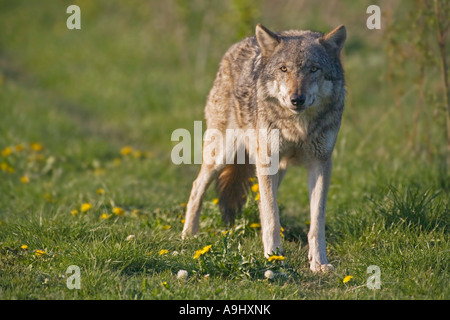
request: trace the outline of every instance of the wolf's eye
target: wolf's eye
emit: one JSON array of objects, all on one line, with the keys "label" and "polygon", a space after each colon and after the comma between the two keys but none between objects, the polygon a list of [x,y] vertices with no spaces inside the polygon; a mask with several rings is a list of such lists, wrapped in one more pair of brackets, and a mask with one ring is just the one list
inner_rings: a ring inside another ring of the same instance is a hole
[{"label": "wolf's eye", "polygon": [[310,71],[313,73],[319,70],[320,69],[314,66],[312,67],[311,67]]},{"label": "wolf's eye", "polygon": [[283,72],[287,72],[287,67],[285,66],[283,66],[279,69]]}]

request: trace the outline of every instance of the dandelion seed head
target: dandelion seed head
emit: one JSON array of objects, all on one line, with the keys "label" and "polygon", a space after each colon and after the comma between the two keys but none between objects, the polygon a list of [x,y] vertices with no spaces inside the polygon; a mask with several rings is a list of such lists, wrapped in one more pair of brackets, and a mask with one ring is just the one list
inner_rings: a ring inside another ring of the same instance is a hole
[{"label": "dandelion seed head", "polygon": [[273,271],[269,270],[266,270],[264,274],[265,277],[269,279],[273,279],[274,275]]},{"label": "dandelion seed head", "polygon": [[182,280],[186,280],[188,277],[188,272],[186,270],[182,270],[182,269],[178,271],[177,275],[177,279]]}]

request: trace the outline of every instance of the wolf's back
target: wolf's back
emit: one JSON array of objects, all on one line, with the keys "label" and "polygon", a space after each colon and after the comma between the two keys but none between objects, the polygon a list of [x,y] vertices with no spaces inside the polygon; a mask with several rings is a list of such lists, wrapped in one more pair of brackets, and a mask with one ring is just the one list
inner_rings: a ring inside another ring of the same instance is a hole
[{"label": "wolf's back", "polygon": [[214,84],[208,96],[205,112],[207,127],[221,130],[234,127],[245,128],[254,126],[256,113],[256,84],[260,71],[260,50],[255,37],[249,37],[231,46],[227,51],[221,60]]},{"label": "wolf's back", "polygon": [[[212,88],[209,94],[205,110],[205,115],[208,129],[218,129],[224,138],[226,135],[226,129],[237,128],[241,129],[254,128],[256,121],[256,83],[258,76],[258,58],[260,51],[255,37],[250,37],[239,42],[230,47],[223,57]],[[245,204],[250,185],[250,179],[254,174],[254,165],[249,164],[249,158],[247,152],[245,164],[237,164],[236,158],[233,164],[226,165],[217,177],[216,186],[219,198],[219,207],[222,213],[222,219],[228,226],[233,223],[236,215]]]}]

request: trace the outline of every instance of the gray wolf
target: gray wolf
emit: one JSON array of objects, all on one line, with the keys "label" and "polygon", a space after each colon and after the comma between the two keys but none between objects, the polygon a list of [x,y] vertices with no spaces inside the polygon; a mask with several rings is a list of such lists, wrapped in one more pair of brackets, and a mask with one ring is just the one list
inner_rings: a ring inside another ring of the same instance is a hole
[{"label": "gray wolf", "polygon": [[[289,165],[304,165],[307,170],[310,204],[310,228],[308,235],[310,269],[314,272],[326,272],[334,267],[327,261],[325,237],[325,210],[332,166],[331,156],[340,127],[345,95],[343,70],[340,60],[340,54],[346,39],[346,28],[342,25],[325,34],[319,32],[292,30],[280,32],[273,32],[261,25],[257,25],[255,36],[247,38],[231,46],[222,59],[215,81],[207,99],[205,114],[207,127],[224,132],[229,129],[264,129],[268,132],[278,130],[279,168],[275,174],[267,174],[263,169],[267,164],[261,161],[262,157],[259,138],[257,148],[249,148],[248,143],[242,142],[240,147],[246,150],[244,163],[214,163],[203,161],[198,177],[194,181],[186,209],[185,225],[182,234],[183,238],[197,233],[203,197],[211,181],[215,180],[223,219],[229,224],[233,223],[234,217],[244,204],[249,187],[249,178],[256,172],[260,194],[259,206],[264,253],[266,257],[276,252],[282,252],[280,230],[279,212],[277,202],[277,190]],[[215,156],[224,157],[235,151],[225,150],[226,146],[222,145],[224,149],[215,150]],[[207,156],[204,149],[212,142],[204,140],[203,159]],[[249,162],[254,158],[254,165]]]}]

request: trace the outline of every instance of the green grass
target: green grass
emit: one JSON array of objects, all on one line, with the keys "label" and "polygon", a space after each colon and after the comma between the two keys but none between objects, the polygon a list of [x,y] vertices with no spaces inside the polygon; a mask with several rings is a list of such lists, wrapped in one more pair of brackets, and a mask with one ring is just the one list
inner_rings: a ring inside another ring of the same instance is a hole
[{"label": "green grass", "polygon": [[[367,6],[339,8],[336,23],[345,23],[349,31],[349,48],[345,54],[348,97],[342,127],[333,157],[334,163],[328,206],[326,227],[328,256],[336,270],[327,274],[313,274],[309,271],[307,237],[309,221],[308,194],[305,169],[294,168],[288,172],[279,193],[285,262],[269,262],[263,257],[259,228],[253,226],[259,216],[253,192],[233,229],[226,229],[221,222],[213,188],[206,194],[199,237],[181,241],[185,204],[199,165],[175,165],[170,161],[171,134],[174,129],[185,128],[193,133],[193,121],[202,119],[205,100],[222,53],[247,30],[250,36],[256,19],[275,29],[300,28],[319,28],[324,31],[334,26],[316,5],[301,9],[314,14],[300,24],[288,7],[276,7],[270,0],[259,5],[255,13],[234,5],[198,3],[194,5],[172,2],[135,2],[128,4],[77,1],[82,11],[82,31],[70,31],[65,27],[67,2],[0,1],[0,150],[4,150],[0,160],[0,299],[449,299],[449,177],[443,174],[440,151],[444,140],[438,116],[428,115],[423,121],[429,125],[426,137],[420,135],[416,150],[408,146],[415,102],[414,69],[404,77],[413,89],[399,96],[401,108],[394,107],[395,92],[384,79],[387,68],[383,37],[365,30],[360,23]],[[81,268],[81,290],[68,290],[66,269],[73,264]],[[373,291],[366,287],[369,265],[380,266],[382,289]],[[196,251],[210,244],[212,249],[197,259],[193,258]],[[189,275],[186,281],[177,279],[178,270],[186,270]],[[236,21],[235,10],[242,10],[242,25]],[[125,145],[134,148],[131,154],[120,154]],[[92,209],[81,213],[82,203],[91,203]],[[264,278],[267,270],[274,271],[274,279]],[[115,206],[124,209],[122,216],[113,213]],[[42,144],[42,150],[33,150],[32,143]],[[354,277],[346,284],[342,280],[347,274]],[[35,250],[43,250],[45,254],[38,256]],[[20,182],[25,175],[29,183]]]}]

